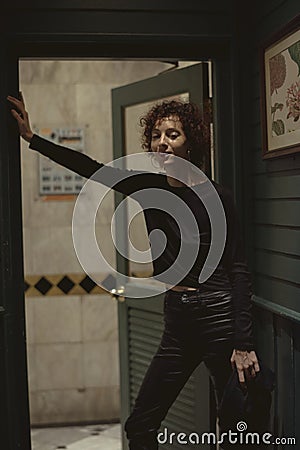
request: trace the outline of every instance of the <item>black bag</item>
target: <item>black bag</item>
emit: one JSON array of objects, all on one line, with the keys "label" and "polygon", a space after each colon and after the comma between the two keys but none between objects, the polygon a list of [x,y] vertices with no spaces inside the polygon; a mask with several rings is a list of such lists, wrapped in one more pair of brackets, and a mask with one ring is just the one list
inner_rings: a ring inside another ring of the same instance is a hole
[{"label": "black bag", "polygon": [[268,431],[272,398],[271,393],[275,386],[275,376],[274,372],[259,360],[260,371],[256,374],[256,377],[246,382],[247,389],[243,390],[240,384],[236,367],[233,371],[224,390],[219,412],[219,424],[221,432],[227,429],[237,431],[236,424],[241,421],[246,422],[248,431],[264,433]]}]

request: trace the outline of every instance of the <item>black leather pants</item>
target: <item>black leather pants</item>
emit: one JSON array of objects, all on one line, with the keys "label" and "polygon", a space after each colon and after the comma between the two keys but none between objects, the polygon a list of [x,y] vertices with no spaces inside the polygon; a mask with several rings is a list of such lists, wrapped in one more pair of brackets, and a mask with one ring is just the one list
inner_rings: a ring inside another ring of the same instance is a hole
[{"label": "black leather pants", "polygon": [[157,432],[170,407],[196,367],[203,361],[208,369],[214,387],[217,409],[222,396],[225,385],[232,371],[230,359],[233,348],[233,337],[234,327],[231,297],[231,293],[226,291],[192,291],[178,292],[170,290],[166,292],[164,302],[164,318],[165,326],[159,347],[146,373],[138,394],[133,411],[125,422],[125,428],[130,450],[158,450]]}]

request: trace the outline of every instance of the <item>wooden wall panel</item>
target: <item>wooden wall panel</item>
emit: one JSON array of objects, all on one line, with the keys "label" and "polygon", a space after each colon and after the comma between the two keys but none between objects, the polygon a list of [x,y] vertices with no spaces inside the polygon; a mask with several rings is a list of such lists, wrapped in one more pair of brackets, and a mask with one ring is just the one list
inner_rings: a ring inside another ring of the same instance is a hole
[{"label": "wooden wall panel", "polygon": [[[256,335],[258,352],[276,374],[276,388],[273,395],[271,430],[276,437],[291,437],[299,435],[298,427],[299,423],[300,394],[297,381],[299,377],[300,293],[299,265],[300,247],[300,180],[299,176],[300,154],[262,161],[260,95],[259,48],[264,40],[277,31],[300,12],[296,2],[292,1],[266,0],[257,10],[257,17],[253,29],[253,40],[249,43],[252,69],[245,77],[245,85],[250,86],[250,95],[248,109],[251,113],[246,127],[249,140],[246,151],[252,155],[251,180],[253,214],[252,219],[254,239],[252,243],[254,292]],[[274,448],[289,448],[289,446],[282,445]]]}]

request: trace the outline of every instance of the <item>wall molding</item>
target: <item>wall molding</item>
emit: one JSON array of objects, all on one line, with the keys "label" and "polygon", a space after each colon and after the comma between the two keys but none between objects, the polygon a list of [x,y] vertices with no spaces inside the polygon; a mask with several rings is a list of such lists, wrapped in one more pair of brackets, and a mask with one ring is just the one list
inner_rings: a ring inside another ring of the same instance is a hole
[{"label": "wall molding", "polygon": [[253,295],[252,300],[255,306],[264,309],[282,317],[283,318],[293,321],[300,325],[300,313],[291,309],[275,303],[261,297]]}]

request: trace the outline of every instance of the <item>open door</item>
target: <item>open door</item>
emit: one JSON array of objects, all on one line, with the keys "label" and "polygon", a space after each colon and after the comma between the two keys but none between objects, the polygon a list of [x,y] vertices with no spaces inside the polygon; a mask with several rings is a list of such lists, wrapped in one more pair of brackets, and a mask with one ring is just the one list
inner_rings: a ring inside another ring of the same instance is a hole
[{"label": "open door", "polygon": [[[118,305],[121,395],[121,417],[122,427],[132,408],[140,385],[147,368],[159,344],[163,328],[163,294],[155,294],[155,285],[139,282],[139,277],[151,276],[151,264],[147,267],[143,264],[130,262],[130,251],[129,260],[117,253],[117,266],[118,272],[134,277],[134,281],[126,286],[116,286],[120,295]],[[140,117],[157,101],[173,98],[179,98],[196,102],[202,109],[209,97],[209,85],[208,79],[209,63],[199,63],[185,68],[168,71],[157,76],[112,90],[114,159],[129,154],[143,151],[139,142],[138,122]],[[211,416],[209,378],[204,365],[199,365],[167,414],[161,428],[167,427],[169,432],[189,432],[194,431],[198,433],[214,431],[214,420]],[[148,239],[143,215],[139,214],[130,225],[130,238],[133,244],[144,250],[148,249]],[[127,233],[128,209],[116,225],[116,236],[122,248],[127,248],[128,237]],[[150,297],[132,298],[133,290],[148,290]],[[180,449],[179,443],[164,444],[163,448]],[[122,201],[122,194],[115,193],[116,205]],[[207,174],[211,178],[212,169],[210,160]],[[123,437],[123,450],[128,448],[124,434]],[[187,449],[194,448],[194,445],[185,445]],[[210,446],[203,445],[204,450]]]}]

